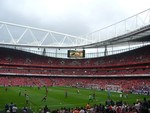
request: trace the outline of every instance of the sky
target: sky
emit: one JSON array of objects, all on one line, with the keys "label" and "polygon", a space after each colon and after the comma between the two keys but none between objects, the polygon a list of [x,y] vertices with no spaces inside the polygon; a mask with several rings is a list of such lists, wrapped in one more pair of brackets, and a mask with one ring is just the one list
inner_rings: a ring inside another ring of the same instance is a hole
[{"label": "sky", "polygon": [[150,0],[0,0],[0,21],[10,22],[13,23],[25,25],[35,27],[46,29],[53,31],[64,33],[72,35],[78,36],[89,33],[119,21],[138,13],[142,11],[150,8]]}]

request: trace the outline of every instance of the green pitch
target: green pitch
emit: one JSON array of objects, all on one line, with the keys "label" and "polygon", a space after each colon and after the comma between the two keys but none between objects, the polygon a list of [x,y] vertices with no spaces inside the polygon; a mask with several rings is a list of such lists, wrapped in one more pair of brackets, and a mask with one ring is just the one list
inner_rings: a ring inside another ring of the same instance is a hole
[{"label": "green pitch", "polygon": [[[8,87],[8,89],[6,92],[5,87],[0,87],[0,108],[1,110],[4,109],[4,105],[7,103],[9,104],[12,102],[17,105],[18,108],[22,108],[22,107],[26,106],[36,112],[40,109],[47,105],[50,110],[59,108],[64,107],[68,108],[79,107],[84,107],[89,101],[89,94],[93,94],[95,91],[96,99],[90,102],[91,105],[96,104],[104,104],[108,97],[107,96],[107,92],[103,91],[92,90],[88,89],[81,89],[66,87],[48,87],[48,94],[47,99],[46,101],[42,101],[42,100],[46,93],[45,87],[43,87],[39,89],[36,87]],[[150,100],[150,96],[143,95],[139,95],[129,94],[128,97],[122,99],[124,103],[125,101],[130,104],[133,104],[137,99],[141,100],[145,97]],[[120,95],[119,93],[112,93],[111,91],[110,95],[112,100],[117,101],[121,100]],[[26,99],[24,95],[25,93],[25,89],[26,91],[26,92],[29,97],[29,104],[27,105],[26,103]],[[69,96],[65,97],[65,91],[67,91],[68,95]],[[19,92],[21,91],[21,96],[19,96]],[[77,93],[77,90],[79,90],[79,93]]]}]

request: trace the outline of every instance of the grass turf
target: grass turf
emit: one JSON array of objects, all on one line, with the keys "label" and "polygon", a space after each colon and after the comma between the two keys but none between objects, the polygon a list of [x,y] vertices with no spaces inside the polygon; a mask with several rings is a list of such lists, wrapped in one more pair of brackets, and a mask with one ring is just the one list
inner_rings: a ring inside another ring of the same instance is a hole
[{"label": "grass turf", "polygon": [[[42,108],[46,105],[48,105],[48,107],[50,110],[54,109],[58,109],[62,107],[70,108],[79,107],[84,107],[89,101],[89,94],[93,94],[95,91],[96,97],[96,99],[89,103],[92,105],[95,104],[104,104],[108,97],[107,96],[107,92],[105,91],[101,91],[86,89],[79,89],[79,95],[76,88],[64,87],[48,87],[48,93],[47,100],[45,101],[41,101],[42,99],[45,95],[45,87],[43,87],[39,89],[36,87],[10,87],[6,88],[9,90],[5,91],[5,87],[0,87],[0,108],[1,110],[4,109],[4,105],[7,103],[9,104],[12,102],[17,105],[18,108],[22,108],[22,107],[26,106],[36,112],[41,108]],[[136,99],[143,100],[144,96],[145,97],[149,100],[150,100],[150,96],[142,95],[129,94],[127,98],[122,98],[123,102],[125,102],[125,101],[130,104],[134,104],[132,103],[136,101]],[[112,92],[110,93],[112,101],[113,100],[116,101],[118,101],[122,99],[118,96],[121,94]],[[26,99],[24,95],[25,89],[29,97],[29,103],[30,104],[26,105]],[[68,97],[65,97],[65,93],[66,89],[68,93]],[[19,91],[21,91],[21,96],[19,96]]]}]

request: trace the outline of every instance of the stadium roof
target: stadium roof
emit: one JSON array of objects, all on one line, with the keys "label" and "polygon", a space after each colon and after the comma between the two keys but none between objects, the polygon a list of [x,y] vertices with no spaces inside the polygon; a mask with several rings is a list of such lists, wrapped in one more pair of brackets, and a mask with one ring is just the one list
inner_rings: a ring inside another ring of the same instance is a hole
[{"label": "stadium roof", "polygon": [[117,44],[122,45],[126,43],[131,43],[129,42],[133,43],[136,42],[134,43],[139,43],[144,42],[142,43],[146,42],[150,42],[150,25],[146,26],[131,32],[120,36],[109,39],[108,40],[95,43],[87,45],[87,46],[84,47],[87,48],[93,48],[111,45],[115,45]]},{"label": "stadium roof", "polygon": [[[148,9],[144,11],[130,17],[119,22],[113,24],[104,28],[98,30],[81,36],[74,36],[66,34],[48,30],[33,27],[15,24],[13,23],[4,22],[0,21],[0,45],[9,45],[13,46],[30,47],[51,48],[93,48],[102,47],[110,45],[123,44],[131,42],[148,42],[150,41],[149,36],[150,38],[150,9]],[[102,40],[102,36],[104,40]]]}]

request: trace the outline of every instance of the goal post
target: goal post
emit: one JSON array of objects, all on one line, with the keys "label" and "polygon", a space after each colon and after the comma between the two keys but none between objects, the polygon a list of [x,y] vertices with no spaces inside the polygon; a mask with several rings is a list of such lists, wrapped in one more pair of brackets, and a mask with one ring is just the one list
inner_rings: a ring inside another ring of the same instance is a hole
[{"label": "goal post", "polygon": [[104,90],[108,90],[108,89],[113,92],[121,92],[122,90],[122,89],[120,85],[106,85],[106,89]]}]

